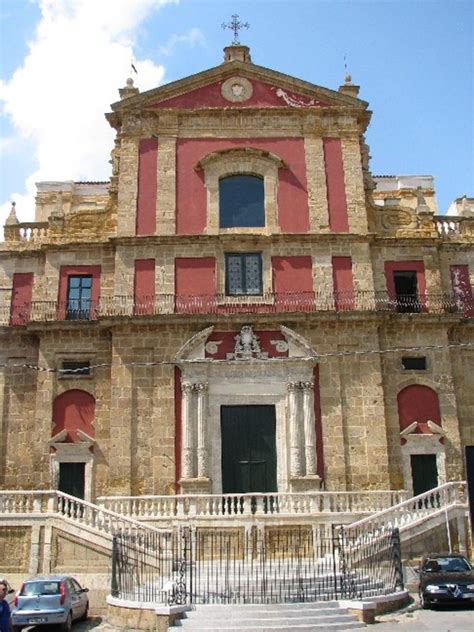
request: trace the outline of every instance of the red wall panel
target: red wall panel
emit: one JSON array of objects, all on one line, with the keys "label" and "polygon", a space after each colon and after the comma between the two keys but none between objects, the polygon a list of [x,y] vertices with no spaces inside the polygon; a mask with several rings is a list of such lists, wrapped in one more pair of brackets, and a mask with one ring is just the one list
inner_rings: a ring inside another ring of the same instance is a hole
[{"label": "red wall panel", "polygon": [[155,259],[136,259],[135,264],[134,289],[134,314],[141,315],[154,314],[155,292]]},{"label": "red wall panel", "polygon": [[154,138],[142,139],[139,144],[139,158],[138,189],[136,223],[136,235],[153,235],[156,231],[156,213],[157,191],[157,169],[158,139]]},{"label": "red wall panel", "polygon": [[222,81],[205,86],[188,92],[182,95],[170,98],[157,103],[151,107],[160,108],[188,108],[211,107],[241,108],[254,107],[286,107],[289,101],[307,107],[319,107],[328,105],[328,103],[319,100],[311,99],[306,96],[287,91],[284,91],[279,88],[263,82],[252,80],[252,86],[253,90],[252,95],[249,99],[243,102],[231,102],[224,98],[221,91]]},{"label": "red wall panel", "polygon": [[344,171],[341,142],[340,138],[323,138],[323,144],[325,165],[329,222],[330,230],[336,233],[349,231],[344,175]]},{"label": "red wall panel", "polygon": [[179,312],[189,313],[200,312],[204,309],[210,308],[215,305],[216,282],[215,271],[215,258],[211,257],[205,258],[175,258],[175,279],[176,311]]},{"label": "red wall panel", "polygon": [[352,262],[351,257],[332,257],[332,263],[335,307],[338,311],[353,310],[355,306],[354,286],[352,268]]},{"label": "red wall panel", "polygon": [[273,282],[273,289],[275,293],[275,303],[278,309],[285,311],[303,311],[312,307],[314,303],[314,295],[312,269],[312,258],[309,256],[276,256],[272,258]]},{"label": "red wall panel", "polygon": [[176,225],[178,234],[199,234],[204,232],[206,227],[206,192],[203,172],[194,170],[196,164],[209,153],[226,149],[241,147],[251,147],[274,153],[288,165],[288,169],[279,169],[278,206],[278,221],[283,232],[302,233],[309,231],[309,217],[304,142],[302,138],[259,139],[178,139],[177,148],[177,212]]},{"label": "red wall panel", "polygon": [[429,387],[422,385],[410,385],[400,391],[397,397],[400,430],[403,430],[415,421],[419,422],[417,433],[431,433],[426,423],[429,419],[441,426],[441,413],[437,393]]},{"label": "red wall panel", "polygon": [[99,304],[100,292],[100,286],[101,266],[93,265],[80,265],[78,266],[62,266],[60,270],[59,288],[58,295],[58,319],[63,321],[66,317],[67,292],[68,288],[68,277],[78,275],[92,275],[92,285],[91,300],[92,306],[90,319],[95,318],[96,310]]},{"label": "red wall panel", "polygon": [[13,282],[10,317],[10,325],[24,325],[29,322],[30,318],[33,286],[34,278],[33,273],[15,273],[13,276]]},{"label": "red wall panel", "polygon": [[53,417],[54,427],[52,431],[52,436],[54,436],[63,430],[67,430],[67,441],[75,442],[79,440],[76,431],[81,430],[89,436],[94,438],[94,433],[93,422],[95,418],[95,400],[93,396],[86,392],[78,389],[74,389],[65,392],[57,397],[53,403]]},{"label": "red wall panel", "polygon": [[451,265],[450,270],[452,287],[456,302],[459,308],[466,317],[474,317],[474,304],[472,290],[468,265]]}]

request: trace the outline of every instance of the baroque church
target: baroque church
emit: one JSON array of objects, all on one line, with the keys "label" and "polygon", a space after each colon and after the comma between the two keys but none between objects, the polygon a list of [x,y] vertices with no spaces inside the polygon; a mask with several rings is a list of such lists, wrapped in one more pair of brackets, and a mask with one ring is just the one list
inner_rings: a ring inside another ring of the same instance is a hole
[{"label": "baroque church", "polygon": [[372,114],[348,75],[336,91],[253,64],[248,47],[235,43],[225,48],[223,64],[141,94],[130,79],[105,117],[116,133],[110,182],[39,182],[34,223],[18,223],[13,205],[0,246],[0,403],[0,486],[4,489],[56,489],[92,502],[103,496],[194,495],[327,491],[404,490],[416,495],[445,482],[464,479],[464,447],[474,445],[474,308],[472,292],[474,269],[474,200],[458,199],[448,217],[438,213],[433,178],[425,176],[372,175],[365,136]]}]

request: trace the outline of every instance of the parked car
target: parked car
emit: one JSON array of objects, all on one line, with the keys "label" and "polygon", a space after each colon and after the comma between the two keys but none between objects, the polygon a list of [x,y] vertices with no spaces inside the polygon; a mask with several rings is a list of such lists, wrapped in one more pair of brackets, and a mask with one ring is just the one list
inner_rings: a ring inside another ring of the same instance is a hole
[{"label": "parked car", "polygon": [[463,555],[447,553],[448,554],[437,554],[428,556],[423,559],[418,570],[420,578],[419,588],[420,604],[422,608],[427,609],[436,605],[460,603],[474,603],[474,569]]},{"label": "parked car", "polygon": [[15,597],[12,613],[13,632],[18,632],[24,627],[32,625],[38,626],[43,625],[60,624],[63,631],[71,631],[72,622],[78,619],[84,620],[88,618],[89,601],[87,588],[82,588],[74,577],[59,575],[58,576],[36,577],[25,581]]}]

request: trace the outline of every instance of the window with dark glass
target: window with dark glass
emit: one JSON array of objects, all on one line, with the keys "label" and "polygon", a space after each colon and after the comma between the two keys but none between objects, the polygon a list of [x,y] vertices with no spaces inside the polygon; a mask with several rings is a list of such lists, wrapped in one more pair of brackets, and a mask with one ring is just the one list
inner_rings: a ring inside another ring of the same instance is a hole
[{"label": "window with dark glass", "polygon": [[402,357],[402,366],[404,370],[426,370],[427,366],[426,365],[426,357],[420,356],[416,357]]},{"label": "window with dark glass", "polygon": [[92,275],[72,275],[68,277],[67,301],[66,312],[66,318],[70,320],[81,319],[89,319],[90,315],[92,290]]},{"label": "window with dark glass", "polygon": [[265,227],[264,196],[264,183],[263,178],[251,175],[235,175],[220,179],[219,184],[219,202],[220,228],[243,227]]},{"label": "window with dark glass", "polygon": [[226,255],[226,295],[261,295],[263,286],[262,281],[262,260],[261,253],[234,253]]},{"label": "window with dark glass", "polygon": [[396,306],[397,312],[419,312],[421,308],[418,294],[417,275],[416,271],[394,271],[394,279]]},{"label": "window with dark glass", "polygon": [[71,377],[90,376],[91,372],[90,365],[90,361],[63,361],[62,366],[61,377]]}]

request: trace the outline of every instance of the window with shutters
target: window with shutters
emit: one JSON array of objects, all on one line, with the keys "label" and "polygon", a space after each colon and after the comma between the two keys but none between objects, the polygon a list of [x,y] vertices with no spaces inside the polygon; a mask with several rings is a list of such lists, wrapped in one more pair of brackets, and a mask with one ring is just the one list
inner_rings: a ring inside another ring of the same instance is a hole
[{"label": "window with shutters", "polygon": [[242,295],[260,295],[263,293],[262,270],[262,257],[261,253],[234,253],[230,254],[226,254],[226,294],[231,296]]}]

